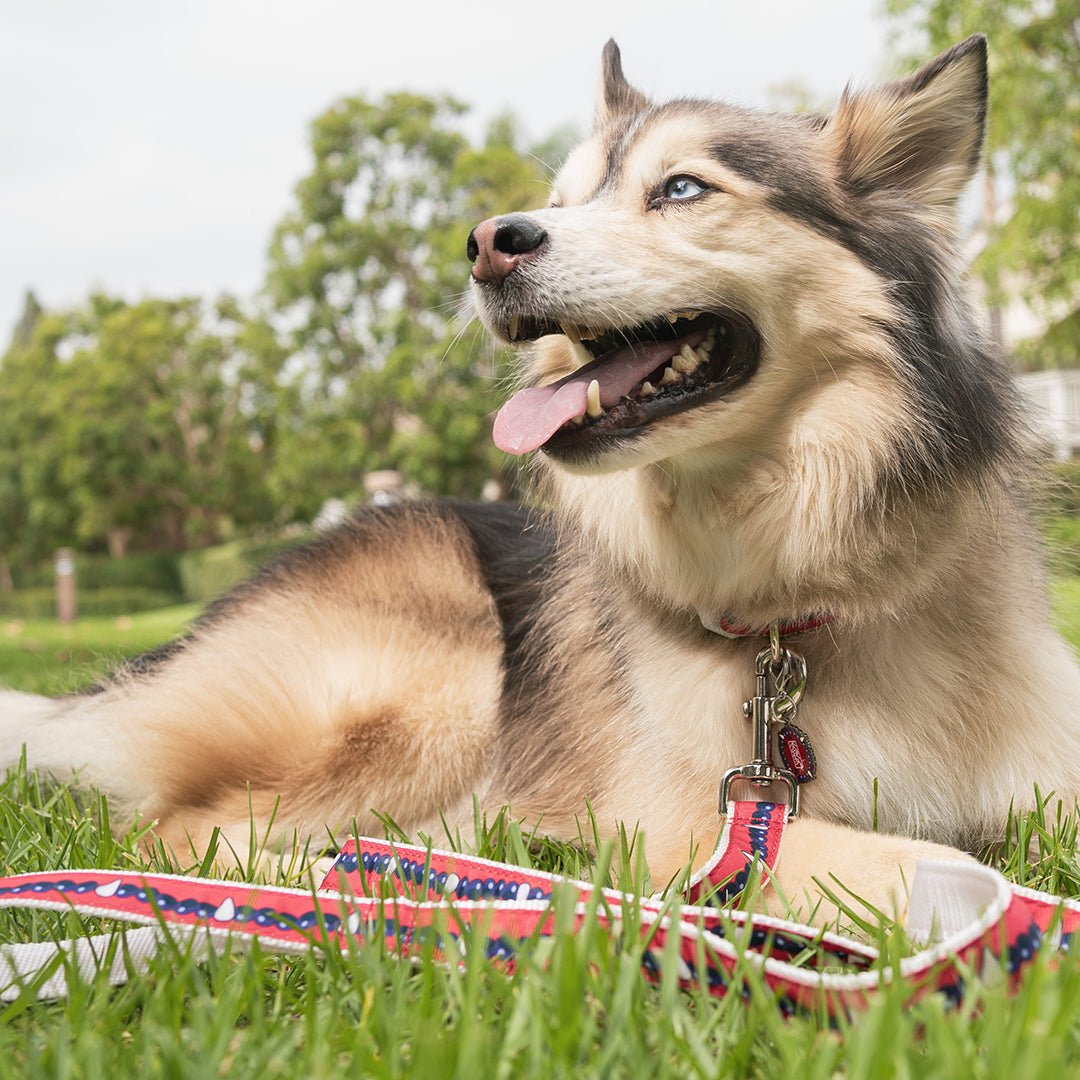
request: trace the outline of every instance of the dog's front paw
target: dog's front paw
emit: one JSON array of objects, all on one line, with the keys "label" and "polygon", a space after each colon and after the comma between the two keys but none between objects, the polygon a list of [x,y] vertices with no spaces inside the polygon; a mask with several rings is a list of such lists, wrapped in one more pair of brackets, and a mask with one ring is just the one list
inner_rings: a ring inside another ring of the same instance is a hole
[{"label": "dog's front paw", "polygon": [[863,924],[877,925],[885,921],[903,922],[918,862],[925,860],[975,862],[972,856],[957,849],[910,838],[866,832],[810,819],[797,819],[788,826],[771,887],[764,892],[769,913],[819,925],[837,925],[848,931]]}]

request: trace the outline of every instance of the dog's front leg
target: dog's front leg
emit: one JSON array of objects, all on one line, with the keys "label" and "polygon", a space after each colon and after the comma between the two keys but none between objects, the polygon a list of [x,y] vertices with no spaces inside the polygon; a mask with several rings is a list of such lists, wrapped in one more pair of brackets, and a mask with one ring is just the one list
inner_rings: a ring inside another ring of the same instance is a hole
[{"label": "dog's front leg", "polygon": [[770,914],[799,918],[821,926],[836,923],[849,927],[853,920],[845,908],[871,923],[879,922],[879,912],[891,920],[902,921],[907,913],[909,896],[918,863],[922,860],[973,861],[971,855],[951,847],[905,837],[868,832],[810,818],[799,818],[788,824],[773,879],[762,898]]}]

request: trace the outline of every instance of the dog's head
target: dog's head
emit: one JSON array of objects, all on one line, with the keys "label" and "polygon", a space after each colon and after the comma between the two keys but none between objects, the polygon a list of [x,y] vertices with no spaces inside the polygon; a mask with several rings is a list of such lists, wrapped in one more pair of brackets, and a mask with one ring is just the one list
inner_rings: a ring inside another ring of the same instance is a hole
[{"label": "dog's head", "polygon": [[958,323],[957,262],[952,246],[956,200],[977,167],[983,138],[987,88],[985,39],[973,36],[906,79],[844,96],[833,116],[764,114],[698,99],[653,105],[625,80],[614,41],[605,48],[594,132],[569,157],[554,183],[548,209],[485,220],[468,237],[474,296],[482,319],[496,337],[524,347],[522,388],[500,411],[495,440],[511,454],[538,449],[572,473],[597,473],[669,460],[710,465],[783,448],[810,415],[845,423],[861,409],[860,420],[911,441],[914,411],[934,415],[914,456],[941,464],[982,452],[979,431],[994,424],[963,397],[967,376],[939,368],[934,357],[954,351],[943,338],[970,333],[969,321]]}]

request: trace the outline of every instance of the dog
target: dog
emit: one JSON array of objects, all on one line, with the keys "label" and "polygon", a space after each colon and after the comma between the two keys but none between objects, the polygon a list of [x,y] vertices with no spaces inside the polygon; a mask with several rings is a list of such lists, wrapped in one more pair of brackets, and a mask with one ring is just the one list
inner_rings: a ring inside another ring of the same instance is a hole
[{"label": "dog", "polygon": [[253,816],[282,836],[379,829],[382,811],[410,832],[436,835],[503,805],[552,835],[578,840],[587,805],[602,832],[636,828],[655,884],[708,857],[719,827],[717,784],[751,755],[751,730],[743,712],[769,628],[806,662],[807,685],[796,715],[817,759],[775,875],[780,896],[812,907],[822,900],[816,881],[836,877],[868,904],[899,913],[918,858],[958,858],[1001,835],[1010,807],[1031,806],[1036,786],[1070,801],[1080,790],[1080,679],[1072,653],[1051,628],[1031,493],[1042,450],[1028,431],[1009,372],[968,297],[957,240],[956,203],[979,165],[987,106],[986,41],[972,36],[904,80],[845,92],[832,115],[773,115],[696,99],[655,105],[626,80],[614,41],[605,46],[594,129],[558,172],[547,208],[486,220],[468,236],[472,295],[482,323],[521,354],[519,387],[495,419],[495,441],[511,454],[531,454],[540,509],[431,501],[364,510],[327,536],[289,553],[209,608],[184,638],[129,663],[90,691],[53,701],[10,692],[0,695],[0,744],[7,759],[102,788],[123,811],[155,820],[157,835],[178,851],[204,848],[216,826],[233,849],[246,851]]}]

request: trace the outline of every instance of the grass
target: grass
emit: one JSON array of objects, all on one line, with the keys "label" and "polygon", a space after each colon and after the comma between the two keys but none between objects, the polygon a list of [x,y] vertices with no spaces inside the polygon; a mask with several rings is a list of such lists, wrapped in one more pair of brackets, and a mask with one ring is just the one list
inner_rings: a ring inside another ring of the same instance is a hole
[{"label": "grass", "polygon": [[[196,962],[182,943],[158,953],[148,972],[116,990],[95,982],[78,984],[66,1003],[35,1003],[25,997],[0,1008],[0,1076],[53,1077],[420,1077],[429,1078],[615,1077],[956,1078],[1050,1078],[1056,1080],[1080,1070],[1080,965],[1070,958],[1039,961],[1015,998],[999,986],[976,985],[960,1010],[949,1011],[938,998],[908,1006],[908,986],[886,988],[868,1011],[847,1023],[808,1014],[784,1022],[752,976],[750,1001],[720,1000],[641,979],[641,943],[633,933],[618,941],[594,925],[583,935],[558,934],[525,951],[514,975],[500,971],[479,955],[468,955],[460,968],[393,960],[377,942],[343,953],[283,957],[239,948]],[[198,872],[145,849],[139,831],[113,837],[104,800],[43,782],[19,768],[0,783],[0,832],[5,873],[59,867],[109,867],[167,872]],[[126,653],[139,651],[181,630],[194,611],[188,607],[115,620],[85,620],[68,629],[36,623],[0,630],[0,683],[43,692],[71,689]],[[1072,896],[1080,895],[1076,820],[1049,800],[1044,809],[1014,817],[992,861],[1012,879]],[[601,872],[576,849],[525,834],[502,815],[461,841],[484,856],[578,876]],[[71,915],[0,911],[0,942],[77,936],[98,928]],[[1080,644],[1080,581],[1066,581],[1055,591],[1062,626]],[[885,963],[891,963],[902,936],[885,926]],[[623,870],[619,885],[638,885],[640,870]]]},{"label": "grass", "polygon": [[65,626],[53,620],[0,620],[0,685],[30,692],[54,695],[77,689],[113,668],[121,658],[138,654],[178,635],[199,612],[198,605],[182,605],[128,616],[85,618]]},{"label": "grass", "polygon": [[1055,620],[1059,631],[1080,651],[1080,577],[1072,576],[1062,576],[1055,580],[1051,595]]},{"label": "grass", "polygon": [[[950,1013],[938,999],[907,1006],[908,986],[888,987],[865,1015],[834,1025],[819,1015],[784,1021],[750,972],[751,1000],[717,1000],[667,984],[649,986],[640,975],[642,943],[633,932],[618,940],[592,923],[582,935],[559,934],[523,951],[520,969],[508,976],[476,953],[459,968],[393,960],[378,943],[358,945],[349,952],[286,957],[237,948],[197,963],[182,943],[162,950],[147,972],[117,990],[96,982],[78,984],[67,1003],[15,1002],[0,1011],[0,1075],[75,1077],[131,1076],[230,1077],[615,1077],[1054,1077],[1068,1075],[1080,1065],[1080,965],[1037,963],[1017,997],[1007,997],[1003,987],[976,986],[961,1009]],[[104,827],[103,801],[79,802],[66,787],[49,787],[18,769],[0,785],[0,834],[7,838],[5,861],[20,869],[66,866],[193,871],[143,853],[137,832],[113,840]],[[1015,844],[1033,837],[1038,881],[1068,865],[1067,879],[1076,884],[1073,848],[1075,825],[1039,813],[1018,820],[999,862],[1004,866],[1021,862]],[[481,854],[579,874],[588,867],[573,849],[534,841],[502,817],[471,839]],[[74,917],[11,910],[0,917],[0,938],[15,941],[67,937],[98,930]],[[568,909],[556,899],[556,920]]]}]

